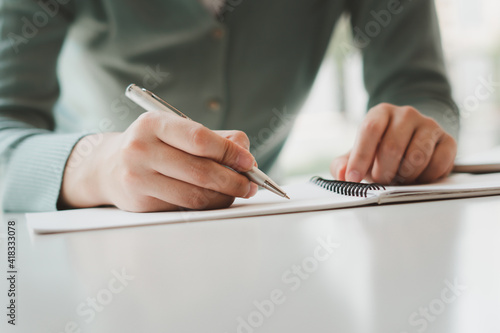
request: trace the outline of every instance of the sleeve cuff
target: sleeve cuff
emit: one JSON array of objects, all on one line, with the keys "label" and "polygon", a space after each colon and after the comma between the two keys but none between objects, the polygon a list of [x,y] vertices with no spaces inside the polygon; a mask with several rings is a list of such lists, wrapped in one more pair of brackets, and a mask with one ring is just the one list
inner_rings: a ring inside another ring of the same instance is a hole
[{"label": "sleeve cuff", "polygon": [[25,139],[15,147],[8,161],[6,173],[4,180],[3,207],[4,211],[26,212],[57,211],[57,204],[65,166],[68,158],[75,144],[86,134],[79,133],[77,134],[43,134],[33,135]]}]

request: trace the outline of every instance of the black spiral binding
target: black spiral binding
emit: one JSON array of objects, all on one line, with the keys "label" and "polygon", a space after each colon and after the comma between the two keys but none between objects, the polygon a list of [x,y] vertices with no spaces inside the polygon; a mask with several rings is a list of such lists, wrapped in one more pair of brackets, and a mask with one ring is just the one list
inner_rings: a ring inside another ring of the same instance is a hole
[{"label": "black spiral binding", "polygon": [[375,183],[362,183],[352,182],[333,180],[329,180],[316,176],[310,179],[310,181],[315,184],[330,191],[336,192],[336,193],[344,195],[362,197],[367,197],[368,190],[385,190],[385,186]]}]

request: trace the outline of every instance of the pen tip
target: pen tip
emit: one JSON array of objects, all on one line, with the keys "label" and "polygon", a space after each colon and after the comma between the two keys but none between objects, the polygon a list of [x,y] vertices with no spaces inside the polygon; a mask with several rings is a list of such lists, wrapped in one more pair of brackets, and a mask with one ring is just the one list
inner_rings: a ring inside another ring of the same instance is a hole
[{"label": "pen tip", "polygon": [[290,201],[290,197],[289,196],[285,194],[285,198],[289,199]]}]

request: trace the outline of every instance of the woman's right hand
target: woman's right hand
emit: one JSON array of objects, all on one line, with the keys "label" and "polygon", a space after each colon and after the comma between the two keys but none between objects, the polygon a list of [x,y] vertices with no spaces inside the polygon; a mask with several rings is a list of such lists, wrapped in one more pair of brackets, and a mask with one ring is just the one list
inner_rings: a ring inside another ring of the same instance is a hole
[{"label": "woman's right hand", "polygon": [[244,176],[230,169],[242,172],[249,171],[255,164],[255,160],[249,151],[249,140],[245,133],[238,131],[213,131],[196,122],[165,112],[145,112],[122,133],[105,133],[86,136],[77,143],[68,160],[64,173],[59,202],[61,208],[79,208],[112,205],[127,211],[144,212],[176,210],[184,208],[191,209],[207,209],[222,208],[231,205],[235,197],[249,198],[257,192],[258,187]]}]

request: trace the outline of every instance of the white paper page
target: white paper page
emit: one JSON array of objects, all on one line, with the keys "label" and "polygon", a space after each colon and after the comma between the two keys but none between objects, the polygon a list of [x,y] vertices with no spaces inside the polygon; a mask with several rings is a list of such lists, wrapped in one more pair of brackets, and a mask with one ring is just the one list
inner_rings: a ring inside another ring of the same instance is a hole
[{"label": "white paper page", "polygon": [[492,172],[500,172],[500,146],[487,151],[478,153],[468,156],[461,157],[456,159],[455,163],[454,172],[469,172],[473,173]]},{"label": "white paper page", "polygon": [[333,193],[309,182],[283,187],[292,200],[285,199],[265,190],[259,191],[257,195],[250,199],[236,199],[231,207],[224,209],[205,211],[187,211],[148,213],[134,213],[126,212],[113,208],[98,208],[71,210],[52,212],[27,214],[28,226],[37,233],[48,233],[142,225],[168,223],[176,223],[196,221],[215,220],[228,218],[256,216],[295,212],[300,212],[351,207],[379,203],[428,200],[479,196],[500,194],[500,173],[482,175],[456,174],[434,184],[403,186],[386,186],[386,191],[368,191],[368,198],[351,197]]},{"label": "white paper page", "polygon": [[500,173],[475,175],[471,174],[454,174],[438,182],[432,184],[401,186],[386,186],[386,190],[379,194],[379,204],[383,203],[409,201],[416,201],[470,197],[493,195],[500,194]]},{"label": "white paper page", "polygon": [[254,198],[246,199],[237,198],[231,207],[224,209],[204,211],[185,211],[150,213],[132,213],[113,208],[100,208],[82,209],[40,213],[31,213],[27,214],[28,227],[38,233],[48,233],[120,227],[142,225],[225,219],[226,218],[243,217],[320,210],[365,205],[378,201],[372,193],[369,198],[350,197],[331,192],[311,183],[307,182],[283,187],[290,197],[290,200],[282,198],[266,190],[260,190]]}]

